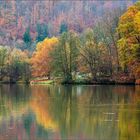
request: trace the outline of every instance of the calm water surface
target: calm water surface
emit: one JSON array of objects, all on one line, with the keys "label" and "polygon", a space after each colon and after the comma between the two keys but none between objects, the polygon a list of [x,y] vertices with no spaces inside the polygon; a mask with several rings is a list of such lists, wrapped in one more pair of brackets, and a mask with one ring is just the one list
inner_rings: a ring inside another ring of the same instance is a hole
[{"label": "calm water surface", "polygon": [[1,85],[0,88],[0,140],[140,140],[140,86],[75,86],[49,86],[43,85],[25,86],[21,85],[17,86]]}]

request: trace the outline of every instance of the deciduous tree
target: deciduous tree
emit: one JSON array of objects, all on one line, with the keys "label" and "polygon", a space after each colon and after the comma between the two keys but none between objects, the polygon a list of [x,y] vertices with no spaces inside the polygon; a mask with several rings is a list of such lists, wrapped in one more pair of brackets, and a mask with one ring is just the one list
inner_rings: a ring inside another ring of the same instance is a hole
[{"label": "deciduous tree", "polygon": [[[119,57],[121,64],[122,68],[127,72],[131,72],[130,71],[134,74],[137,74],[134,72],[136,72],[140,65],[140,30],[140,2],[137,2],[137,3],[129,8],[128,9],[121,17],[119,23],[119,25],[117,29],[119,35],[118,46],[119,53]],[[132,70],[130,66],[133,65],[133,68],[135,67],[135,70],[134,69]],[[137,65],[135,66],[134,65],[135,63]]]},{"label": "deciduous tree", "polygon": [[52,59],[49,54],[54,47],[58,42],[58,39],[55,37],[51,37],[53,38],[47,38],[41,42],[38,43],[36,47],[36,51],[33,54],[32,59],[31,57],[32,71],[32,75],[36,77],[38,77],[49,76],[51,71],[51,66],[50,64]]},{"label": "deciduous tree", "polygon": [[62,74],[64,78],[64,81],[69,82],[73,81],[72,80],[72,73],[76,72],[77,67],[77,63],[78,51],[77,47],[79,44],[78,35],[77,37],[76,33],[72,32],[64,32],[59,39],[59,42],[57,46],[56,46],[51,54],[53,58],[53,68],[54,68],[56,73],[58,74]]}]

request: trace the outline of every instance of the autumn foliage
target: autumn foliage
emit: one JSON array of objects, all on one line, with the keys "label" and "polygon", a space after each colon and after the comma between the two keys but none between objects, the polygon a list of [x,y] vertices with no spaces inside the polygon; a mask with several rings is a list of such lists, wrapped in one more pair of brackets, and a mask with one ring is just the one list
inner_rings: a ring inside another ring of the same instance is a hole
[{"label": "autumn foliage", "polygon": [[50,64],[51,62],[51,56],[50,58],[49,53],[58,42],[58,39],[55,37],[51,37],[53,38],[47,38],[43,41],[38,43],[36,47],[36,50],[33,55],[31,59],[32,68],[32,72],[33,76],[37,77],[48,76],[51,70]]},{"label": "autumn foliage", "polygon": [[[44,81],[50,78],[63,79],[64,83],[72,83],[78,79],[77,77],[82,77],[86,81],[95,82],[95,83],[104,79],[110,82],[122,83],[134,83],[135,81],[140,79],[140,2],[138,2],[126,9],[124,7],[121,9],[115,7],[114,11],[107,9],[109,10],[104,11],[104,15],[101,11],[95,17],[91,14],[96,13],[91,7],[87,13],[86,2],[72,2],[69,6],[66,1],[62,7],[61,3],[57,15],[55,9],[58,5],[59,2],[54,3],[43,1],[41,4],[51,4],[44,7],[51,6],[48,13],[44,14],[46,10],[39,9],[38,2],[33,3],[33,8],[31,11],[31,20],[27,20],[29,17],[20,17],[17,21],[15,15],[16,11],[15,2],[11,3],[12,9],[11,14],[8,7],[6,7],[8,22],[4,17],[4,13],[1,13],[2,17],[0,17],[0,25],[4,28],[10,26],[12,29],[10,33],[3,29],[1,34],[4,36],[3,32],[8,32],[4,35],[10,34],[6,38],[11,47],[2,46],[0,49],[0,81],[6,80],[13,81],[24,80],[29,81],[31,77],[29,72],[31,71],[33,80],[38,81]],[[65,11],[58,13],[65,4],[71,8],[70,13],[68,13],[63,9]],[[97,2],[87,2],[87,7],[89,7]],[[23,2],[22,5],[28,5],[28,2]],[[80,5],[79,11],[76,3]],[[28,21],[25,27],[22,25]],[[16,25],[16,31],[12,26]],[[5,3],[6,5],[10,5],[10,3]],[[22,3],[19,3],[18,7]],[[76,10],[78,14],[75,14]],[[3,4],[1,8],[3,9]]]},{"label": "autumn foliage", "polygon": [[137,78],[139,74],[140,64],[140,2],[137,2],[137,3],[129,8],[128,9],[120,18],[119,25],[117,29],[118,31],[119,37],[120,37],[118,41],[118,47],[120,62],[121,65],[124,70],[130,72],[136,76]]}]

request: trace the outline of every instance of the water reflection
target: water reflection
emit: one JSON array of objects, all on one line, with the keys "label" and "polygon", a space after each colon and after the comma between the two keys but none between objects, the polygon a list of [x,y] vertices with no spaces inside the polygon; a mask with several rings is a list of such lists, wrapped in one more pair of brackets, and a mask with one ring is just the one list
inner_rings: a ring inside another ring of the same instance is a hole
[{"label": "water reflection", "polygon": [[138,140],[140,136],[140,86],[133,87],[135,86],[47,86],[39,85],[31,86],[15,85],[11,86],[7,85],[1,85],[0,88],[0,140],[55,140],[67,139],[78,140],[96,139],[97,140]]}]

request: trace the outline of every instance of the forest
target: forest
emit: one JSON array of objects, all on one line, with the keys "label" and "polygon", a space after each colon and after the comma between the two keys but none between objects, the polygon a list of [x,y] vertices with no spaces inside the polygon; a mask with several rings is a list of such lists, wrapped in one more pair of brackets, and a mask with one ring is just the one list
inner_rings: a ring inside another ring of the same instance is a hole
[{"label": "forest", "polygon": [[32,82],[34,83],[39,82],[60,82],[66,84],[140,84],[140,2],[136,2],[135,0],[129,1],[77,1],[59,1],[55,0],[49,1],[22,1],[15,0],[11,1],[0,1],[0,83],[12,83],[23,82],[27,83]]}]

